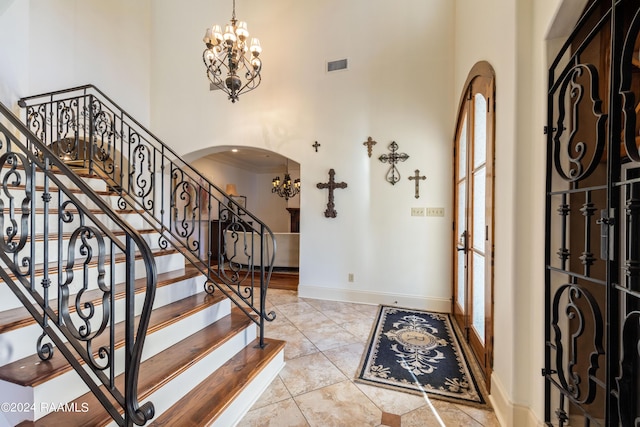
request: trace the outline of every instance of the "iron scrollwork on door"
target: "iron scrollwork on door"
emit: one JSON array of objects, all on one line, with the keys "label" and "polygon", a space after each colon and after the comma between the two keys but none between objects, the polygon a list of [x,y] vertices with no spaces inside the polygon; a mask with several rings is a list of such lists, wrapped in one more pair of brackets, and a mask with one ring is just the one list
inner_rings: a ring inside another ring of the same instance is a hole
[{"label": "iron scrollwork on door", "polygon": [[[578,181],[590,175],[595,169],[601,160],[605,145],[605,136],[607,115],[602,113],[602,102],[599,91],[599,75],[595,66],[591,64],[576,64],[566,73],[565,77],[561,82],[558,94],[558,116],[555,134],[553,138],[554,144],[554,163],[557,171],[563,179],[572,182]],[[585,100],[585,91],[587,92],[588,98],[595,121],[595,128],[592,134],[596,138],[592,141],[593,150],[589,150],[588,141],[578,140],[578,131],[582,131],[579,112],[581,105]],[[562,144],[562,137],[567,130],[569,134],[567,144]],[[585,158],[589,151],[593,151],[590,159]],[[569,169],[565,171],[566,165],[562,162],[568,162]],[[567,108],[564,102],[569,102],[571,109]],[[560,151],[565,148],[565,153]],[[570,120],[570,124],[566,122]]]},{"label": "iron scrollwork on door", "polygon": [[[574,400],[583,404],[589,404],[593,402],[596,394],[595,372],[599,367],[599,358],[604,354],[603,345],[603,320],[598,304],[593,296],[586,290],[579,286],[571,284],[565,284],[558,289],[553,299],[552,326],[555,336],[553,340],[556,349],[555,366],[558,380],[563,389],[570,393]],[[562,320],[569,324],[570,339],[565,350],[562,329],[559,324],[562,311],[566,315]],[[587,325],[593,326],[593,333],[590,337],[584,332]],[[578,360],[585,353],[584,360]]]},{"label": "iron scrollwork on door", "polygon": [[547,128],[552,130],[547,136],[546,235],[545,320],[545,421],[547,425],[624,426],[640,426],[640,414],[637,403],[640,398],[640,213],[640,2],[631,0],[596,0],[589,3],[549,69],[549,82]]},{"label": "iron scrollwork on door", "polygon": [[625,319],[622,332],[623,341],[623,346],[620,364],[620,376],[616,378],[619,397],[618,409],[622,426],[635,426],[640,424],[640,409],[637,404],[638,390],[637,380],[640,373],[640,312],[635,311],[630,313]]}]

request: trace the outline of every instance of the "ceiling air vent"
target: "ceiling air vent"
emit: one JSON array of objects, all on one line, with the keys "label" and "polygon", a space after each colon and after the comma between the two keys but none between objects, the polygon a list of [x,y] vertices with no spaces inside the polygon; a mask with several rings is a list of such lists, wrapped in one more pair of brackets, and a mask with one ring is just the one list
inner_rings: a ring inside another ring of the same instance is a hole
[{"label": "ceiling air vent", "polygon": [[344,59],[343,59],[327,62],[327,72],[331,72],[335,71],[344,70],[348,69],[348,63],[346,58]]}]

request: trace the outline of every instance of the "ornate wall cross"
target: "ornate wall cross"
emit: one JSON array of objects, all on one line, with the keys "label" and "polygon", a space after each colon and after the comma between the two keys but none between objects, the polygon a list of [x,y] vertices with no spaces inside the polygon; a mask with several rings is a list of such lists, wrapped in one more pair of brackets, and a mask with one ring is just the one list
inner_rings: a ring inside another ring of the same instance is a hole
[{"label": "ornate wall cross", "polygon": [[322,144],[319,144],[316,140],[314,144],[312,144],[312,148],[313,146],[315,150],[315,152],[318,152],[318,147],[322,146],[320,145]]},{"label": "ornate wall cross", "polygon": [[420,176],[419,173],[419,169],[415,169],[415,175],[408,178],[410,180],[415,180],[415,199],[419,198],[419,184],[420,180],[426,180],[426,176]]},{"label": "ornate wall cross", "polygon": [[327,208],[324,213],[325,217],[330,218],[335,218],[337,215],[337,211],[335,210],[334,195],[334,189],[343,189],[347,187],[347,183],[343,182],[337,183],[335,181],[335,173],[334,169],[330,169],[329,174],[329,181],[326,183],[318,183],[317,186],[318,189],[329,189]]},{"label": "ornate wall cross", "polygon": [[378,143],[377,142],[377,141],[372,140],[372,138],[370,137],[368,137],[367,141],[362,144],[366,146],[367,146],[368,157],[371,157],[372,153],[372,146]]},{"label": "ornate wall cross", "polygon": [[406,161],[410,156],[405,153],[397,153],[398,147],[397,143],[394,141],[388,146],[392,154],[384,154],[379,157],[379,160],[384,163],[389,163],[391,166],[386,176],[386,180],[394,186],[400,179],[400,175],[396,165],[398,162],[402,162]]}]

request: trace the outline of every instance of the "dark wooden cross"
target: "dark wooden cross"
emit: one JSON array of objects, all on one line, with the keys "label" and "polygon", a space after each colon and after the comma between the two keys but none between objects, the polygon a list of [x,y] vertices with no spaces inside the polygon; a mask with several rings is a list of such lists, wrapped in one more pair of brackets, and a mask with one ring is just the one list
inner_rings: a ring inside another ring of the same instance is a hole
[{"label": "dark wooden cross", "polygon": [[421,176],[419,175],[419,171],[417,168],[415,171],[415,175],[408,178],[410,180],[415,180],[415,199],[419,198],[419,184],[420,180],[426,180],[426,176]]},{"label": "dark wooden cross", "polygon": [[316,140],[314,144],[312,144],[312,148],[313,147],[315,148],[315,152],[318,152],[318,147],[322,146],[320,145],[322,144],[319,144]]},{"label": "dark wooden cross", "polygon": [[371,157],[372,153],[372,146],[378,143],[377,142],[377,141],[372,140],[372,138],[370,137],[368,137],[367,141],[362,144],[366,146],[367,146],[368,156]]},{"label": "dark wooden cross", "polygon": [[396,165],[398,162],[402,162],[406,161],[410,157],[405,153],[397,153],[398,147],[397,143],[394,141],[388,146],[392,154],[384,154],[379,157],[379,160],[384,163],[389,163],[391,166],[385,179],[393,185],[400,180],[400,175]]},{"label": "dark wooden cross", "polygon": [[343,182],[337,183],[335,181],[335,173],[334,169],[330,169],[329,174],[329,181],[326,183],[317,183],[317,189],[329,189],[327,208],[324,213],[325,217],[330,218],[335,218],[337,215],[337,211],[335,210],[334,195],[334,189],[343,189],[347,187],[347,183]]}]

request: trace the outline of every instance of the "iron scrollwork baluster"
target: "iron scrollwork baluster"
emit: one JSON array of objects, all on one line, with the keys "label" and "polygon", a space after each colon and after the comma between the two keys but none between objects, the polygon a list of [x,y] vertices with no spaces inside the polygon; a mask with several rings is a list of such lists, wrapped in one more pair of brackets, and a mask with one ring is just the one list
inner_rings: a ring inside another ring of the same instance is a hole
[{"label": "iron scrollwork baluster", "polygon": [[174,212],[174,222],[173,227],[180,237],[184,239],[185,246],[193,253],[197,253],[200,248],[200,242],[193,237],[197,227],[196,215],[199,215],[199,207],[198,200],[199,194],[197,188],[189,177],[183,171],[175,167],[172,172],[172,209]]},{"label": "iron scrollwork baluster", "polygon": [[[108,324],[111,311],[110,297],[110,288],[105,281],[105,243],[100,231],[93,227],[81,224],[70,235],[66,257],[67,261],[64,271],[66,276],[59,284],[59,295],[61,302],[61,309],[60,316],[74,337],[85,343],[88,361],[96,371],[108,369],[111,363],[109,349],[103,346],[98,349],[97,354],[100,359],[107,359],[101,364],[97,363],[93,355],[93,340],[104,332]],[[101,292],[102,316],[95,323],[96,311],[95,304],[91,301],[83,301],[83,297],[89,288],[89,277],[88,266],[95,261],[97,272],[96,283]],[[70,285],[74,284],[76,263],[76,252],[85,258],[77,260],[82,263],[82,272],[79,280],[82,286],[75,296],[73,303],[74,309],[81,324],[77,326],[69,310],[71,303],[70,296],[72,292]],[[72,203],[68,201],[63,204],[64,211],[60,213],[64,223],[71,223],[74,218],[70,205],[81,215],[81,211]],[[97,253],[93,253],[95,244]],[[92,246],[91,241],[96,242]]]},{"label": "iron scrollwork baluster", "polygon": [[[0,168],[2,175],[1,181],[3,196],[0,200],[0,229],[2,236],[0,247],[4,252],[13,254],[15,265],[23,267],[17,274],[24,276],[28,275],[32,262],[30,256],[25,256],[20,260],[20,253],[25,246],[29,237],[29,223],[32,208],[31,165],[23,155],[11,151],[0,156]],[[16,194],[24,193],[22,200],[16,200]],[[20,188],[24,180],[24,189]],[[8,206],[5,205],[8,200]]]},{"label": "iron scrollwork baluster", "polygon": [[152,211],[154,207],[154,201],[148,196],[152,193],[154,186],[154,177],[152,153],[150,148],[140,136],[137,132],[131,131],[129,137],[130,143],[133,148],[132,152],[131,169],[129,181],[130,193],[137,197],[141,206],[148,211]]}]

